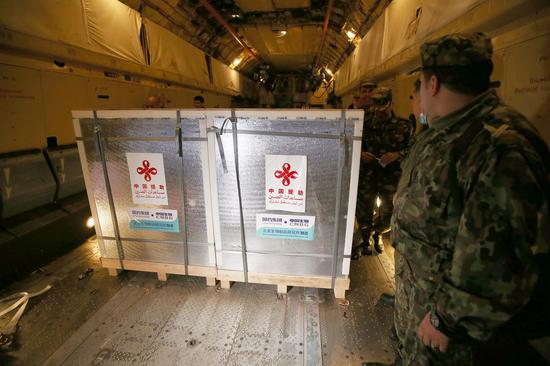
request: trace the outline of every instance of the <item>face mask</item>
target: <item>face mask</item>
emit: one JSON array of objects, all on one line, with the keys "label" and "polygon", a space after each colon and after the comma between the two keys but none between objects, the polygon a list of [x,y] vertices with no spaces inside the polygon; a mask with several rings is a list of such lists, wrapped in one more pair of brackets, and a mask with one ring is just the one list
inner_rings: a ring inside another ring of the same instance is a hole
[{"label": "face mask", "polygon": [[419,118],[420,120],[420,124],[424,126],[427,126],[428,124],[428,119],[426,115],[427,114],[421,113],[420,114]]}]

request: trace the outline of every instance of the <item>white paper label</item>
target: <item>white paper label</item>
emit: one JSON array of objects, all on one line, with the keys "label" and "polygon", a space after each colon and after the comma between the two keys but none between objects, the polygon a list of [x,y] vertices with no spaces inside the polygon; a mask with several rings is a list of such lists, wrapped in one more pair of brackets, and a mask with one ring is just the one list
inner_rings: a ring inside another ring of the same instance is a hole
[{"label": "white paper label", "polygon": [[307,176],[307,157],[295,155],[290,156],[284,155],[266,155],[265,159],[266,189],[266,210],[278,210],[294,212],[305,212]]},{"label": "white paper label", "polygon": [[163,155],[159,153],[126,153],[127,160],[131,184],[132,197],[135,204],[145,204],[168,205],[167,189],[165,175],[163,160]]},{"label": "white paper label", "polygon": [[159,231],[164,232],[179,232],[178,210],[164,209],[136,208],[128,208],[129,224],[131,230]]},{"label": "white paper label", "polygon": [[256,228],[257,236],[262,237],[286,239],[311,240],[315,240],[315,216],[280,215],[274,214],[256,214]]}]

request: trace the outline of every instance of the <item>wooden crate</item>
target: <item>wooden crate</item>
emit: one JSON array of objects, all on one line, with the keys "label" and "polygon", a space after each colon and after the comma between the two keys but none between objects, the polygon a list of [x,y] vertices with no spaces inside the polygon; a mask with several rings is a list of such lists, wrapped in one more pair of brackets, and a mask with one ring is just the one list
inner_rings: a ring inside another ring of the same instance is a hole
[{"label": "wooden crate", "polygon": [[[216,286],[217,270],[214,263],[209,266],[203,266],[187,265],[187,271],[184,264],[166,263],[132,260],[123,260],[122,265],[118,258],[102,258],[100,260],[103,267],[107,269],[112,276],[118,275],[122,269],[128,270],[157,273],[158,279],[165,282],[169,274],[205,277],[208,286]],[[73,111],[73,123],[85,182],[92,215],[96,224],[95,226],[100,252],[105,255],[103,244],[104,236],[94,194],[92,180],[90,176],[88,163],[82,130],[80,124],[80,119],[87,119],[94,118],[93,111]],[[110,110],[108,111],[97,111],[97,117],[102,118],[173,118],[177,118],[177,110]],[[213,226],[211,216],[210,207],[211,207],[208,181],[209,177],[207,164],[208,160],[208,151],[205,143],[201,147],[201,159],[205,163],[203,167],[204,201],[205,199],[207,244],[213,246],[214,242]],[[186,111],[188,117],[202,117],[204,113],[202,110]],[[206,139],[206,123],[200,123],[200,134]],[[128,238],[124,240],[130,240],[134,238]],[[107,240],[114,240],[113,237]]]},{"label": "wooden crate", "polygon": [[[334,289],[335,298],[343,298],[350,285],[349,275],[350,261],[349,256],[351,252],[353,232],[353,220],[348,220],[342,230],[346,231],[344,243],[338,243],[344,246],[343,251],[344,257],[337,259],[343,262],[339,265],[342,269],[335,281],[333,288],[333,279],[329,276],[318,276],[284,275],[264,273],[248,273],[248,282],[252,283],[276,285],[278,293],[287,293],[288,286]],[[216,143],[214,134],[207,133],[206,124],[201,125],[201,138],[208,138],[208,143],[201,147],[201,153],[203,164],[203,172],[207,226],[207,242],[211,245],[221,243],[221,237],[218,206],[216,171],[216,153],[215,149]],[[117,258],[102,258],[101,262],[111,275],[117,275],[123,269],[157,273],[159,280],[166,280],[169,274],[186,274],[185,265],[143,261],[123,260],[122,265]],[[244,282],[244,275],[242,271],[230,271],[218,269],[213,262],[207,267],[189,265],[187,269],[187,275],[205,277],[208,285],[215,285],[217,279],[221,280],[221,288],[229,288],[232,282]],[[356,115],[353,145],[353,151],[351,158],[352,170],[347,209],[347,217],[353,217],[355,213],[356,198],[360,155],[360,140],[362,125]],[[159,111],[147,110],[145,111],[98,111],[98,118],[174,118],[176,110],[165,110]],[[91,111],[73,113],[77,142],[81,157],[86,156],[82,133],[78,122],[78,118],[93,118]],[[186,111],[186,114],[205,115],[208,126],[220,114],[220,110]],[[96,223],[100,222],[92,190],[88,189],[91,210]],[[92,186],[88,172],[87,159],[81,159],[85,181],[88,188]],[[98,238],[103,236],[100,225],[96,225]],[[323,118],[326,118],[327,111],[323,111]],[[295,113],[289,110],[284,113]],[[222,262],[218,260],[218,265]]]}]

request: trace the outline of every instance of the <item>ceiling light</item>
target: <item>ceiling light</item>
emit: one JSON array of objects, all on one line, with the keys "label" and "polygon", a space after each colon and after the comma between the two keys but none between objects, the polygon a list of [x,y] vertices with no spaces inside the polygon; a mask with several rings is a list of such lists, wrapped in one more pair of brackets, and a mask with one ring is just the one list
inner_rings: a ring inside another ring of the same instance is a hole
[{"label": "ceiling light", "polygon": [[93,217],[89,217],[86,221],[86,227],[90,228],[90,229],[94,227],[95,224],[94,219]]},{"label": "ceiling light", "polygon": [[348,39],[351,43],[355,38],[356,36],[356,32],[352,29],[348,29],[345,33],[348,38]]},{"label": "ceiling light", "polygon": [[240,18],[240,15],[238,14],[232,14],[231,17],[235,19],[236,18]]},{"label": "ceiling light", "polygon": [[231,62],[230,68],[234,69],[242,62],[243,58],[244,57],[240,56],[236,58],[235,58],[232,63]]},{"label": "ceiling light", "polygon": [[285,22],[281,19],[277,19],[272,22],[271,29],[273,33],[275,33],[277,37],[285,36],[287,33],[287,26]]}]

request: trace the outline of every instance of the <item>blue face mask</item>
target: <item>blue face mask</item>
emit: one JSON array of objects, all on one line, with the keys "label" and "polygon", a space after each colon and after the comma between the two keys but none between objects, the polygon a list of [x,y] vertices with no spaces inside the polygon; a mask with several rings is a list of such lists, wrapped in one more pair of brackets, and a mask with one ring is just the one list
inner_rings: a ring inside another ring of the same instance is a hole
[{"label": "blue face mask", "polygon": [[420,114],[420,124],[424,126],[427,126],[428,124],[428,119],[426,115],[427,114],[421,113]]}]

